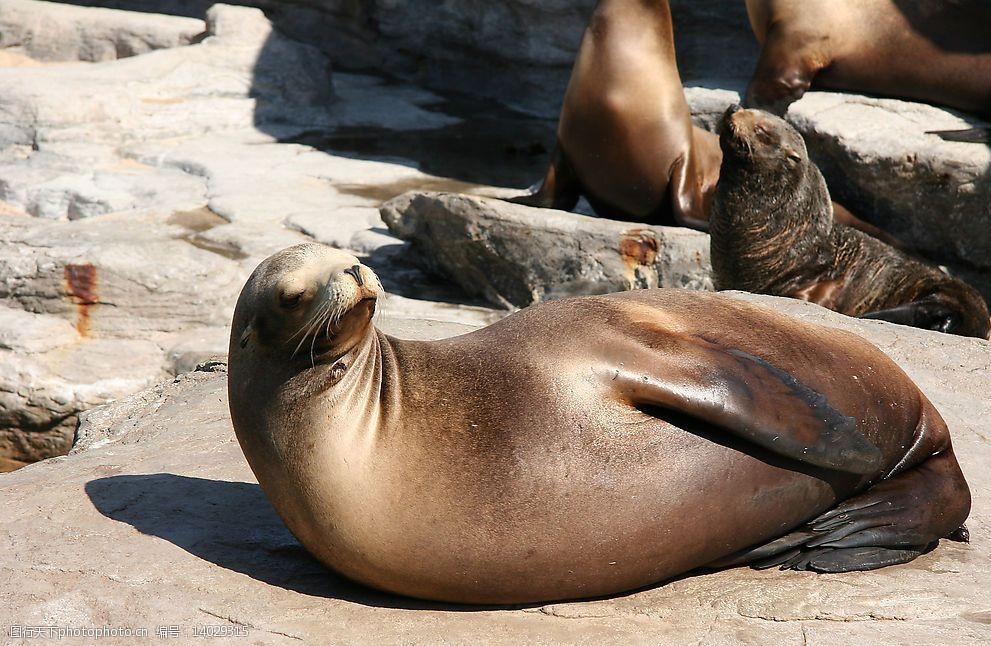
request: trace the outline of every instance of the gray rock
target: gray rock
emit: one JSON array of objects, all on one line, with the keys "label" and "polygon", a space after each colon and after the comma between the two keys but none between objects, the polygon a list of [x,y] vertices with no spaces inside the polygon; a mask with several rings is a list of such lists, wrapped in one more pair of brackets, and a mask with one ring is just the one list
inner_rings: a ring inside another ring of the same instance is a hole
[{"label": "gray rock", "polygon": [[165,49],[187,45],[204,32],[203,20],[174,16],[149,14],[98,8],[86,8],[33,0],[0,0],[0,49],[13,49],[39,61],[105,61],[134,56],[158,49]]},{"label": "gray rock", "polygon": [[0,98],[0,145],[25,144],[44,151],[49,144],[67,141],[93,140],[114,143],[200,134],[220,129],[251,126],[258,120],[274,119],[284,121],[296,117],[308,121],[333,99],[329,62],[318,50],[281,37],[258,9],[217,5],[210,9],[207,22],[212,30],[203,42],[95,65],[0,69],[0,83],[5,88]]},{"label": "gray rock", "polygon": [[385,227],[377,207],[346,207],[329,212],[325,210],[294,213],[286,218],[285,225],[301,232],[324,244],[342,249],[353,249],[352,240],[356,234],[374,227]]},{"label": "gray rock", "polygon": [[247,275],[234,261],[192,245],[181,227],[123,218],[108,218],[74,223],[7,221],[0,228],[0,276],[5,277],[0,289],[0,299],[28,311],[59,316],[74,325],[81,335],[111,338],[145,338],[156,333],[169,333],[192,327],[228,324],[232,311],[234,298]]},{"label": "gray rock", "polygon": [[162,345],[168,347],[166,354],[167,368],[172,374],[177,375],[194,370],[202,363],[218,356],[226,356],[230,334],[229,326],[215,326],[183,331]]},{"label": "gray rock", "polygon": [[[77,337],[74,343],[40,352],[28,350],[30,345],[0,351],[0,454],[27,463],[66,453],[72,445],[77,413],[148,386],[163,378],[162,353],[157,344],[145,340],[89,339]],[[58,327],[49,323],[48,328]]]},{"label": "gray rock", "polygon": [[430,269],[450,278],[471,294],[479,295],[492,303],[506,307],[526,305],[548,299],[650,287],[683,287],[691,289],[711,289],[708,235],[682,228],[656,227],[608,220],[548,209],[536,209],[489,198],[446,193],[408,193],[384,205],[380,213],[394,235],[412,242],[418,259]]},{"label": "gray rock", "polygon": [[[227,412],[226,381],[222,373],[194,372],[84,416],[79,451],[1,476],[6,513],[0,516],[0,536],[10,537],[0,555],[0,588],[7,625],[112,626],[147,627],[178,625],[190,640],[194,626],[214,625],[247,628],[250,643],[464,643],[519,644],[521,639],[548,644],[619,644],[700,643],[724,646],[743,644],[954,644],[976,646],[991,642],[987,587],[991,571],[991,441],[983,424],[991,413],[985,378],[991,355],[989,343],[847,318],[801,302],[767,297],[744,297],[807,320],[853,331],[876,343],[917,381],[949,423],[960,462],[974,495],[971,545],[946,542],[912,563],[873,571],[838,575],[736,569],[684,577],[661,586],[602,600],[554,603],[519,609],[475,611],[414,601],[372,591],[332,574],[308,556],[285,528],[258,487],[236,443]],[[101,644],[133,644],[133,638],[104,637]],[[402,336],[424,328],[407,320],[408,330],[387,329]]]}]

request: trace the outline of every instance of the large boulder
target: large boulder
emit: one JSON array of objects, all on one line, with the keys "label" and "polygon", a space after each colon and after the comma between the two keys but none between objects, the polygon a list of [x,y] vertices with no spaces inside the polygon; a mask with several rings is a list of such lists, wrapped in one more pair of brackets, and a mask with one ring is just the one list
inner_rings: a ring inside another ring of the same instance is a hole
[{"label": "large boulder", "polygon": [[[6,511],[0,518],[0,536],[10,537],[0,555],[0,595],[4,599],[3,630],[7,637],[16,626],[103,627],[147,630],[150,639],[176,625],[181,641],[192,641],[194,630],[226,631],[232,644],[247,632],[249,643],[439,643],[650,644],[666,643],[743,644],[948,644],[976,646],[991,642],[987,583],[991,574],[991,446],[984,423],[991,413],[984,374],[991,357],[991,343],[875,322],[850,319],[799,301],[750,296],[745,298],[810,321],[853,331],[878,345],[912,376],[948,421],[957,455],[974,495],[970,545],[943,541],[938,548],[908,564],[873,571],[834,575],[739,568],[708,574],[693,573],[663,585],[606,599],[542,604],[524,608],[466,610],[379,593],[336,576],[311,558],[287,530],[257,485],[234,438],[227,407],[226,377],[217,362],[85,415],[80,427],[80,443],[74,453],[0,476]],[[406,338],[448,336],[470,327],[383,320],[384,331]],[[134,636],[108,635],[97,641],[108,644],[130,644]],[[94,639],[77,638],[66,643],[93,643]]]},{"label": "large boulder", "polygon": [[193,18],[104,9],[86,9],[35,0],[0,0],[0,50],[22,54],[36,60],[47,61],[103,61],[134,56],[158,49],[166,49],[190,44],[205,31],[204,21]]},{"label": "large boulder", "polygon": [[468,294],[475,294],[501,307],[521,307],[544,300],[584,294],[597,294],[646,287],[682,287],[692,289],[711,289],[708,235],[686,229],[673,227],[656,227],[596,218],[557,210],[532,208],[492,198],[446,193],[407,193],[383,205],[382,218],[396,236],[412,242],[412,251],[427,268],[459,284]]}]

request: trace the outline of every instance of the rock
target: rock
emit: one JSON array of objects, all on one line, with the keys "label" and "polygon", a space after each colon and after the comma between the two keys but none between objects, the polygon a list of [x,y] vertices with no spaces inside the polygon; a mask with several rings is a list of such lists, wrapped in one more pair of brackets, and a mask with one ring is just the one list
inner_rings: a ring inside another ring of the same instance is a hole
[{"label": "rock", "polygon": [[[224,373],[193,372],[85,415],[76,452],[1,476],[6,512],[0,518],[0,535],[9,538],[0,554],[0,592],[4,599],[5,632],[12,626],[52,625],[74,628],[109,625],[148,629],[176,624],[188,641],[195,627],[215,624],[247,631],[251,643],[466,643],[480,639],[491,644],[518,644],[522,638],[543,643],[650,644],[664,643],[747,644],[949,644],[976,646],[991,642],[987,595],[991,564],[991,478],[985,466],[991,458],[991,442],[983,425],[991,412],[984,381],[972,375],[985,373],[991,358],[991,345],[985,342],[844,317],[805,303],[768,297],[742,297],[811,321],[854,331],[880,346],[914,378],[949,422],[959,460],[974,494],[970,545],[942,541],[937,549],[906,565],[839,575],[737,569],[685,576],[667,584],[607,599],[554,603],[524,608],[474,611],[397,597],[364,588],[335,575],[308,556],[284,526],[259,489],[235,441],[228,416]],[[465,327],[435,331],[408,319],[403,330],[384,324],[387,332],[404,336],[424,328],[433,337],[457,333]],[[103,637],[101,644],[133,644],[133,638]]]},{"label": "rock", "polygon": [[211,8],[208,23],[212,28],[223,27],[220,34],[209,32],[203,42],[185,47],[153,51],[143,55],[95,65],[0,69],[0,83],[5,88],[0,98],[0,146],[23,143],[44,151],[49,143],[99,139],[103,144],[200,134],[220,129],[251,126],[257,120],[289,120],[294,116],[308,121],[333,98],[328,59],[316,49],[280,37],[258,9],[217,5]]},{"label": "rock", "polygon": [[0,49],[11,49],[40,61],[106,61],[138,55],[154,50],[172,48],[190,44],[204,32],[204,21],[190,18],[95,8],[85,8],[34,0],[1,0],[0,5]]},{"label": "rock", "polygon": [[107,217],[78,223],[39,223],[21,220],[0,227],[0,276],[5,277],[0,289],[0,299],[30,312],[56,315],[71,323],[82,337],[145,338],[156,333],[170,333],[192,327],[228,324],[233,310],[233,301],[248,273],[223,256],[200,249],[183,238],[185,232],[179,227],[117,217]]},{"label": "rock", "polygon": [[167,367],[172,374],[177,375],[194,370],[202,363],[218,356],[226,356],[231,329],[227,326],[215,326],[183,331],[168,343],[163,345],[169,345],[166,355]]},{"label": "rock", "polygon": [[376,227],[386,227],[376,207],[346,207],[329,212],[325,211],[312,211],[292,214],[286,218],[285,225],[301,232],[324,244],[342,249],[353,249],[352,240],[357,233]]},{"label": "rock", "polygon": [[[12,350],[0,350],[0,455],[24,462],[31,462],[66,453],[71,446],[78,412],[104,403],[109,400],[132,393],[161,379],[164,375],[160,348],[149,340],[81,339],[72,330],[73,342],[39,351],[37,344],[11,344]],[[58,329],[63,335],[68,334],[62,327],[59,319],[34,315],[40,329]],[[21,313],[22,318],[31,314]]]},{"label": "rock", "polygon": [[482,296],[489,302],[506,307],[520,307],[548,299],[650,287],[680,287],[711,290],[708,235],[682,228],[656,227],[607,220],[554,210],[533,208],[493,199],[446,193],[407,193],[384,205],[380,213],[393,234],[412,243],[418,258],[430,269],[450,278],[471,294]]}]

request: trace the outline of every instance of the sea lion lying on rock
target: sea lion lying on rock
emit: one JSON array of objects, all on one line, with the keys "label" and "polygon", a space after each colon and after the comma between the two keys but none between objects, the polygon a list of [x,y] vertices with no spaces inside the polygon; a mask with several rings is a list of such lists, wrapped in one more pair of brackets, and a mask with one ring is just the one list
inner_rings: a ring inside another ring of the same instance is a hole
[{"label": "sea lion lying on rock", "polygon": [[958,529],[969,513],[970,493],[954,457],[947,428],[932,404],[891,360],[856,335],[799,322],[774,311],[712,293],[657,289],[548,302],[525,309],[479,331],[439,341],[403,341],[376,331],[372,318],[381,289],[374,273],[346,252],[308,243],[276,253],[256,269],[240,294],[233,322],[229,364],[230,411],[238,440],[259,483],[287,525],[313,555],[346,576],[384,590],[427,599],[467,603],[524,603],[612,594],[630,590],[715,562],[755,562],[831,572],[865,569],[909,561]]},{"label": "sea lion lying on rock", "polygon": [[987,305],[976,289],[930,265],[922,263],[857,230],[834,222],[832,205],[824,179],[809,157],[802,136],[784,120],[763,111],[742,110],[736,106],[729,108],[722,123],[721,142],[723,162],[711,218],[711,255],[716,289],[735,289],[807,300],[848,315],[887,320],[896,323],[967,336],[988,338],[991,327]]}]

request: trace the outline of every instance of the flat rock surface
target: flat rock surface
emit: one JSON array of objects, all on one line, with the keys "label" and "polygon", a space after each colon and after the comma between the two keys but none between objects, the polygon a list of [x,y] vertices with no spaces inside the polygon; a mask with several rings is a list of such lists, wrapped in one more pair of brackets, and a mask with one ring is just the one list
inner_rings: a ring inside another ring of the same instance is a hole
[{"label": "flat rock surface", "polygon": [[389,287],[430,300],[393,298],[385,309],[468,322],[492,320],[488,310],[443,302],[465,298],[453,290],[440,288],[402,258],[403,242],[389,235],[377,211],[381,202],[414,187],[449,186],[471,191],[474,185],[447,181],[420,171],[415,161],[394,156],[384,160],[338,156],[292,141],[299,134],[364,128],[389,133],[449,128],[462,120],[431,108],[440,98],[424,90],[374,77],[332,73],[329,59],[319,50],[281,35],[258,9],[217,4],[199,19],[59,5],[31,0],[0,0],[0,225],[0,470],[65,452],[71,445],[77,413],[192,368],[199,360],[226,352],[227,328],[240,287],[259,260],[286,246],[316,239],[358,253],[385,275]]},{"label": "flat rock surface", "polygon": [[[5,639],[13,626],[146,628],[153,637],[159,627],[177,626],[188,643],[194,629],[215,626],[248,631],[248,641],[231,638],[221,643],[530,643],[879,644],[987,644],[991,636],[991,479],[985,466],[991,458],[991,437],[983,423],[991,412],[986,396],[991,343],[842,317],[809,304],[767,297],[741,296],[808,320],[857,332],[878,345],[911,375],[941,411],[953,433],[955,449],[974,494],[970,545],[942,542],[939,548],[911,563],[871,572],[836,575],[739,569],[690,576],[642,591],[601,600],[557,603],[516,609],[464,608],[431,604],[375,592],[337,577],[309,557],[286,530],[256,484],[236,443],[228,416],[224,364],[208,364],[203,372],[193,372],[85,415],[79,445],[72,455],[32,465],[0,478],[7,513],[0,519],[0,534],[8,547],[0,553],[0,591],[5,609],[0,627]],[[472,327],[405,317],[383,317],[379,326],[398,336],[430,338],[460,333]],[[128,643],[127,638],[102,638],[99,643]],[[66,638],[63,643],[90,643],[94,640]]]}]

